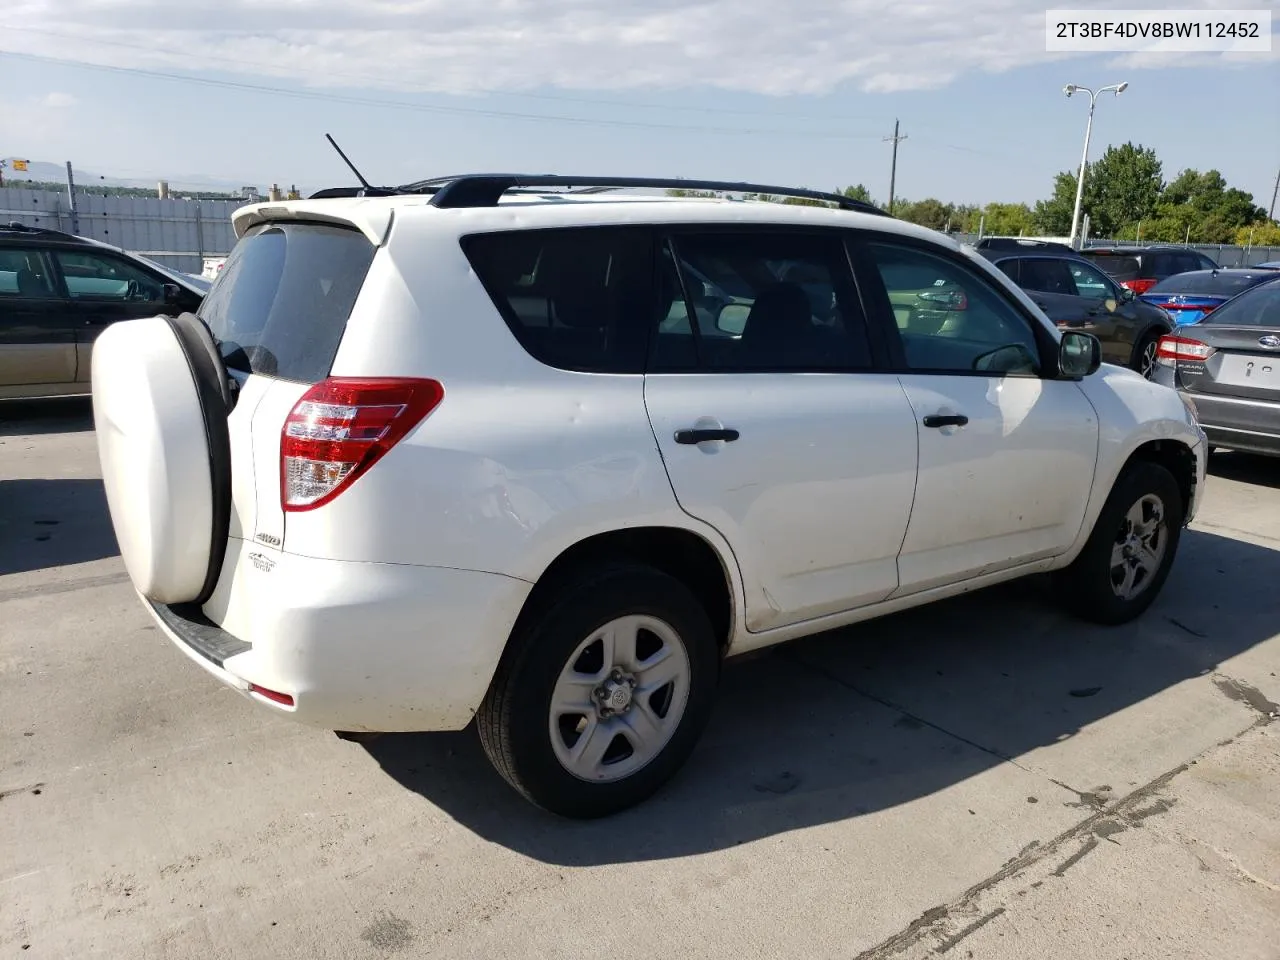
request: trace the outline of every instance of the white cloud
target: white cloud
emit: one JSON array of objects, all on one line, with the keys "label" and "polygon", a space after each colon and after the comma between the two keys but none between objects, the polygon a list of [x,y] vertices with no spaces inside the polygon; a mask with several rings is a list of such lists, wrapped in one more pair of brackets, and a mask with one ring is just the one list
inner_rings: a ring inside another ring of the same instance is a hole
[{"label": "white cloud", "polygon": [[39,106],[46,109],[64,109],[69,108],[77,104],[78,100],[73,96],[69,94],[55,91],[47,93],[38,102]]},{"label": "white cloud", "polygon": [[[1045,61],[1045,0],[902,0],[890,6],[874,0],[544,0],[184,0],[12,0],[5,13],[7,50],[134,68],[229,73],[243,77],[287,79],[314,86],[453,93],[527,90],[542,87],[599,91],[709,87],[763,94],[820,94],[846,83],[871,92],[937,88],[975,71],[998,72]],[[1064,0],[1064,6],[1107,8],[1104,0]],[[1146,0],[1129,0],[1127,6],[1159,6]],[[1234,0],[1212,0],[1204,6],[1220,6]]]}]

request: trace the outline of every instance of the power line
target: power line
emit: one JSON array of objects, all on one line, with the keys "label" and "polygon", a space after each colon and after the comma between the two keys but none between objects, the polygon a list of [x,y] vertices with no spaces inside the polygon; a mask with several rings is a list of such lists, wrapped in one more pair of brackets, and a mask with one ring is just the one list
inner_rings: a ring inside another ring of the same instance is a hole
[{"label": "power line", "polygon": [[566,123],[588,126],[603,126],[741,135],[762,135],[837,140],[873,140],[875,135],[772,128],[746,128],[664,123],[553,114],[540,114],[413,102],[285,88],[267,85],[99,64],[0,50],[0,56],[28,61],[187,83],[233,90],[267,94],[314,101],[407,110],[421,112],[476,116],[501,119]]},{"label": "power line", "polygon": [[[883,116],[798,114],[793,112],[749,110],[696,106],[684,104],[668,104],[554,94],[541,94],[517,91],[484,91],[493,95],[545,101],[725,115],[769,117],[784,119],[811,120],[828,122],[879,121]],[[153,46],[83,36],[33,28],[4,25],[0,24],[4,31],[14,31],[38,35],[69,42],[86,43],[155,53]],[[279,64],[220,56],[206,53],[194,53],[192,57],[210,62],[249,67],[265,72],[279,70]],[[379,75],[325,70],[325,78],[343,78],[382,85],[392,83],[403,87],[402,79]],[[418,89],[411,92],[436,93],[421,85],[416,85]]]}]

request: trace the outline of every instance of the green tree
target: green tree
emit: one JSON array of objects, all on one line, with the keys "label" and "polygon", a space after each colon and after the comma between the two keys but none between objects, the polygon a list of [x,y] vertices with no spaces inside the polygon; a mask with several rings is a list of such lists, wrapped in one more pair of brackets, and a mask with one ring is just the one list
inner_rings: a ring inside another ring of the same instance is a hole
[{"label": "green tree", "polygon": [[916,202],[904,201],[895,201],[895,215],[902,219],[931,229],[940,231],[945,228],[954,211],[954,206],[943,202],[935,198],[927,198]]},{"label": "green tree", "polygon": [[1024,203],[1008,203],[992,202],[982,209],[981,216],[985,218],[984,231],[987,235],[1006,236],[1017,236],[1036,233],[1031,207]]},{"label": "green tree", "polygon": [[835,190],[841,195],[853,199],[879,206],[872,198],[867,187],[860,183]]},{"label": "green tree", "polygon": [[[1109,147],[1098,160],[1086,165],[1081,214],[1090,216],[1090,235],[1111,237],[1142,220],[1154,216],[1163,185],[1161,163],[1152,149],[1129,143],[1116,147]],[[1077,183],[1077,172],[1065,171],[1056,174],[1051,198],[1037,202],[1033,216],[1035,225],[1046,234],[1062,236],[1070,233]]]},{"label": "green tree", "polygon": [[1129,143],[1116,147],[1109,147],[1098,161],[1089,165],[1085,181],[1094,188],[1088,193],[1084,209],[1091,218],[1091,233],[1097,236],[1114,237],[1126,227],[1154,214],[1163,187],[1162,166],[1153,150]]},{"label": "green tree", "polygon": [[1234,243],[1243,246],[1249,245],[1256,246],[1280,246],[1280,223],[1269,221],[1250,226],[1243,226],[1238,228],[1234,237]]},{"label": "green tree", "polygon": [[[1055,177],[1052,193],[1049,199],[1036,201],[1033,216],[1034,225],[1044,234],[1052,236],[1066,236],[1070,230],[1077,182],[1075,172],[1060,172]],[[1087,176],[1086,181],[1086,199],[1092,182]]]},{"label": "green tree", "polygon": [[1158,211],[1161,217],[1174,216],[1177,209],[1183,208],[1189,217],[1199,221],[1201,232],[1215,236],[1202,242],[1229,242],[1218,238],[1222,235],[1233,235],[1236,229],[1266,222],[1266,211],[1254,204],[1252,194],[1227,186],[1225,179],[1218,170],[1210,170],[1202,173],[1188,168],[1166,186],[1161,196]]}]

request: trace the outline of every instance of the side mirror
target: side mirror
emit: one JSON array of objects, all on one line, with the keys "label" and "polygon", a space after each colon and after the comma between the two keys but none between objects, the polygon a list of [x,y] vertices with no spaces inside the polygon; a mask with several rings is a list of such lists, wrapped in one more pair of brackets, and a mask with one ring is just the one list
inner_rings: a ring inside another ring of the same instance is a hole
[{"label": "side mirror", "polygon": [[1136,293],[1131,288],[1125,287],[1121,287],[1120,292],[1120,302],[1125,303],[1132,301],[1136,298]]},{"label": "side mirror", "polygon": [[1076,331],[1067,331],[1062,334],[1059,350],[1058,365],[1061,376],[1072,379],[1080,379],[1093,374],[1099,369],[1101,362],[1101,343],[1094,335]]},{"label": "side mirror", "polygon": [[716,325],[719,330],[734,336],[740,336],[745,329],[751,309],[751,305],[738,303],[728,303],[721,307],[716,317]]},{"label": "side mirror", "polygon": [[163,302],[168,305],[177,304],[181,297],[181,289],[178,284],[167,283],[163,285]]}]

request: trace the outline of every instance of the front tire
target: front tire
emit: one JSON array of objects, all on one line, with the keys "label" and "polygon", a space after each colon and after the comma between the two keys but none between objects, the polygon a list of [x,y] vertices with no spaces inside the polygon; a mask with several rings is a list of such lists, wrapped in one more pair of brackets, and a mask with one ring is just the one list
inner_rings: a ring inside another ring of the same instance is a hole
[{"label": "front tire", "polygon": [[1131,367],[1149,381],[1154,375],[1157,365],[1156,360],[1160,333],[1152,332],[1144,335],[1135,350]]},{"label": "front tire", "polygon": [[709,719],[720,668],[719,648],[706,611],[684,584],[655,568],[619,563],[571,579],[520,622],[476,718],[482,746],[495,768],[515,789],[538,806],[562,816],[587,819],[609,815],[641,802],[661,787],[684,763]]},{"label": "front tire", "polygon": [[1184,513],[1181,490],[1171,473],[1161,465],[1139,460],[1126,466],[1117,480],[1080,555],[1059,577],[1062,600],[1071,612],[1085,620],[1108,625],[1127,623],[1142,614],[1157,597],[1170,571],[1180,538]]}]

